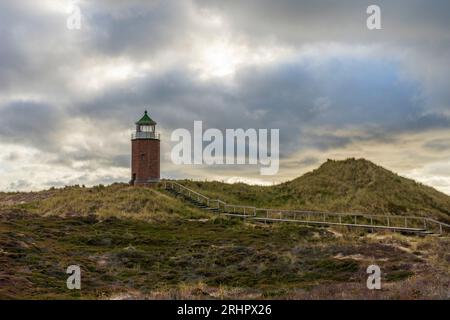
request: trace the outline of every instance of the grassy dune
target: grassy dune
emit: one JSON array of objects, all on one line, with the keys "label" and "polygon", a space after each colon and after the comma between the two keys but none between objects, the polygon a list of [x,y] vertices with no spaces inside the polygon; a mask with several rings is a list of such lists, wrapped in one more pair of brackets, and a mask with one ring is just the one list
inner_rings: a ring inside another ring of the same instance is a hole
[{"label": "grassy dune", "polygon": [[[33,299],[109,299],[113,298],[166,299],[276,298],[285,299],[348,298],[393,299],[433,298],[450,299],[450,239],[445,237],[424,237],[333,228],[328,229],[287,224],[265,224],[220,217],[189,206],[159,189],[134,188],[124,184],[87,188],[75,186],[29,193],[0,193],[0,299],[28,298]],[[239,184],[229,185],[216,182],[182,182],[213,197],[217,195],[231,202],[249,203],[260,206],[309,207],[316,209],[361,210],[365,201],[372,204],[366,211],[399,212],[423,208],[440,217],[445,217],[447,197],[432,189],[400,177],[364,161],[349,160],[345,162],[328,162],[316,171],[290,182],[269,188]],[[382,272],[382,291],[371,291],[366,288],[366,268],[371,264],[380,265]],[[82,272],[82,289],[71,291],[66,288],[66,267],[73,264],[80,265]],[[392,195],[394,188],[400,193]]]},{"label": "grassy dune", "polygon": [[174,198],[155,189],[131,187],[125,184],[118,183],[106,187],[101,185],[89,188],[74,186],[31,193],[0,193],[0,208],[7,208],[11,207],[42,215],[55,215],[63,217],[74,217],[94,215],[105,218],[112,217],[153,221],[163,221],[176,220],[181,217],[190,218],[205,217],[205,213],[197,210]]},{"label": "grassy dune", "polygon": [[262,207],[334,211],[345,212],[359,212],[401,215],[416,215],[436,218],[445,222],[450,222],[450,197],[434,189],[398,175],[363,159],[350,159],[343,161],[337,161],[329,160],[317,169],[291,181],[274,186],[250,186],[242,183],[234,184],[228,184],[217,182],[183,181],[182,183],[213,198],[219,198],[232,203],[242,203]]}]

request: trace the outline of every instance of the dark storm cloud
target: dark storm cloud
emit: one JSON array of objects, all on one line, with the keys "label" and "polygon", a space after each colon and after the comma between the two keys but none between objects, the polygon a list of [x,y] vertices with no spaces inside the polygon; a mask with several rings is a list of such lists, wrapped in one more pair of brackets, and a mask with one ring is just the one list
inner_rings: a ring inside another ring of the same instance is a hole
[{"label": "dark storm cloud", "polygon": [[150,74],[145,78],[124,87],[118,86],[84,104],[79,110],[81,115],[102,121],[108,118],[121,119],[121,127],[130,127],[145,107],[149,107],[150,115],[167,130],[182,128],[192,129],[194,120],[202,120],[205,128],[212,127],[221,129],[232,128],[280,128],[284,139],[287,145],[290,134],[298,134],[300,128],[317,115],[313,101],[318,93],[317,84],[313,83],[310,74],[300,68],[295,70],[283,67],[266,70],[249,70],[237,76],[238,85],[231,88],[225,84],[214,81],[205,82],[197,80],[194,74],[185,69],[171,71],[158,75]]},{"label": "dark storm cloud", "polygon": [[[435,0],[431,1],[413,0],[396,1],[386,0],[371,1],[367,0],[349,0],[339,1],[317,0],[286,0],[276,1],[266,0],[232,1],[210,0],[197,0],[196,3],[202,8],[221,15],[237,38],[243,39],[257,48],[266,45],[275,45],[297,49],[307,47],[319,43],[339,43],[354,46],[381,46],[382,55],[389,58],[397,56],[408,76],[424,83],[432,109],[447,112],[450,108],[450,95],[446,84],[450,83],[450,73],[448,69],[450,58],[450,2],[446,0]],[[366,28],[367,7],[373,4],[379,5],[381,9],[382,30],[371,31]]]},{"label": "dark storm cloud", "polygon": [[89,45],[91,50],[107,55],[115,56],[126,55],[141,59],[147,58],[151,55],[164,50],[171,50],[188,45],[190,35],[196,31],[197,25],[191,14],[192,8],[188,2],[169,0],[165,1],[139,1],[131,2],[128,6],[112,5],[108,2],[93,3],[86,6],[87,11],[86,16],[90,29]]},{"label": "dark storm cloud", "polygon": [[[430,41],[432,40],[441,42],[444,36],[448,41],[448,30],[450,15],[450,3],[445,0],[426,1],[416,0],[393,1],[389,0],[346,0],[340,1],[318,0],[282,0],[278,1],[264,0],[232,1],[210,0],[195,0],[199,5],[223,16],[230,22],[235,31],[248,37],[250,41],[269,41],[273,40],[291,45],[296,45],[311,41],[349,41],[355,43],[379,41],[399,41],[407,43],[421,39]],[[366,27],[367,7],[373,4],[379,5],[381,9],[383,30],[369,31]]]},{"label": "dark storm cloud", "polygon": [[0,141],[16,143],[34,147],[40,149],[46,150],[56,143],[58,131],[63,129],[61,126],[61,114],[58,109],[53,106],[38,102],[26,101],[17,101],[0,107]]},{"label": "dark storm cloud", "polygon": [[[146,106],[150,106],[151,115],[167,130],[182,127],[192,129],[193,120],[202,120],[207,127],[226,128],[279,128],[281,134],[282,154],[296,151],[301,146],[315,147],[321,150],[342,147],[354,140],[347,137],[332,136],[332,134],[318,135],[309,132],[310,129],[338,130],[349,127],[362,129],[371,132],[371,138],[375,138],[381,131],[385,136],[397,132],[421,130],[446,126],[449,122],[438,115],[425,115],[425,102],[415,96],[420,95],[421,88],[417,83],[401,79],[398,75],[398,66],[394,63],[381,62],[374,60],[333,60],[323,61],[319,67],[315,68],[306,63],[298,61],[270,65],[266,67],[248,67],[238,72],[235,78],[235,87],[214,81],[201,81],[196,79],[194,74],[187,69],[172,70],[166,73],[150,74],[134,83],[115,87],[109,91],[81,105],[80,114],[101,122],[110,118],[121,119],[121,124],[124,128],[130,125]],[[326,70],[331,70],[333,76],[329,76]]]},{"label": "dark storm cloud", "polygon": [[181,68],[158,73],[149,73],[144,77],[125,83],[112,86],[100,95],[79,104],[78,116],[88,116],[92,119],[120,119],[123,125],[129,127],[143,111],[147,107],[157,122],[161,121],[168,127],[179,125],[181,121],[193,120],[200,116],[208,107],[203,100],[211,96],[225,94],[212,84],[202,83],[196,79],[192,73],[185,69]]},{"label": "dark storm cloud", "polygon": [[18,38],[21,38],[24,33],[26,28],[26,24],[20,23],[17,19],[26,15],[23,13],[11,3],[7,2],[2,2],[0,5],[0,62],[0,86],[2,91],[9,87],[17,84],[21,79],[23,75],[22,70],[26,69],[29,65],[29,61],[27,61],[27,54],[23,49]]}]

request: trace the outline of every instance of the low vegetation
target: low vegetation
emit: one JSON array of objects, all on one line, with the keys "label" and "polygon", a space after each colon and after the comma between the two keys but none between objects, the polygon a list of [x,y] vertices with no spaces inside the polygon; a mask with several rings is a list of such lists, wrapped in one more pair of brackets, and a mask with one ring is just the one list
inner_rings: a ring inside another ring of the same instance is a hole
[{"label": "low vegetation", "polygon": [[[329,288],[334,288],[335,298],[448,298],[449,279],[450,242],[444,239],[410,237],[388,234],[376,239],[366,232],[345,232],[345,236],[336,231],[284,224],[272,225],[255,225],[236,220],[213,218],[206,220],[182,219],[168,223],[158,221],[146,222],[116,218],[44,216],[11,210],[0,215],[0,266],[0,299],[33,298],[53,299],[143,298],[330,298]],[[366,289],[366,267],[374,262],[383,270],[383,289],[380,293]],[[66,267],[75,264],[82,267],[82,290],[71,290],[66,289]],[[338,295],[337,287],[342,289]],[[429,283],[430,275],[434,280]]]},{"label": "low vegetation", "polygon": [[[312,299],[323,298],[404,299],[427,298],[450,299],[450,239],[445,237],[406,235],[335,228],[320,228],[287,224],[252,223],[234,218],[226,218],[205,212],[190,206],[160,189],[136,188],[121,184],[88,188],[77,186],[26,193],[0,193],[0,299],[125,299],[129,298],[148,299],[254,299]],[[407,211],[417,208],[430,208],[436,216],[446,217],[445,196],[433,190],[387,172],[383,180],[401,190],[411,190],[411,201],[404,195],[384,195],[379,189],[378,167],[369,166],[365,183],[358,173],[366,162],[351,159],[346,163],[356,167],[347,172],[341,167],[339,179],[329,178],[330,183],[326,185],[327,167],[341,165],[329,161],[315,172],[282,185],[267,187],[184,181],[188,185],[212,196],[219,195],[230,202],[256,204],[264,206],[310,207],[316,209],[344,209],[345,203],[338,200],[343,196],[354,210],[360,209],[370,191],[374,200],[372,210],[383,208],[390,212],[382,203],[403,201]],[[382,272],[382,290],[368,290],[366,286],[366,268],[371,264],[380,265]],[[66,289],[66,267],[75,264],[82,268],[82,290]],[[313,190],[321,189],[321,195],[313,198]],[[358,186],[352,188],[351,181]]]}]

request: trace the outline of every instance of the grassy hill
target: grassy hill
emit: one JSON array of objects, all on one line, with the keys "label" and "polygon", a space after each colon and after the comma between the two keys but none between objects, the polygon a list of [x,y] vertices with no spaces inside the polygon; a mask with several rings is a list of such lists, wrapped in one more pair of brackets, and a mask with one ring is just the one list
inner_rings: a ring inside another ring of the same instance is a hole
[{"label": "grassy hill", "polygon": [[[208,182],[185,180],[179,182],[212,198],[218,198],[230,203],[253,205],[258,207],[333,211],[344,212],[362,212],[379,214],[412,215],[433,217],[444,222],[450,222],[450,197],[432,188],[403,177],[363,159],[348,159],[343,161],[329,160],[313,171],[293,180],[274,186],[257,186],[240,183],[230,184],[218,182]],[[196,216],[204,214],[195,210],[181,201],[155,189],[137,188],[130,187],[125,184],[114,184],[108,187],[100,186],[89,188],[74,186],[29,193],[0,193],[0,205],[13,204],[35,213],[70,216],[96,214],[105,217],[109,216],[167,220],[175,216]]]},{"label": "grassy hill", "polygon": [[275,208],[318,210],[345,212],[362,212],[383,214],[387,213],[399,215],[415,215],[433,217],[448,222],[450,218],[450,197],[432,188],[403,177],[363,159],[349,159],[342,161],[328,160],[317,169],[291,181],[273,186],[251,186],[241,183],[231,185],[218,182],[211,182],[183,181],[182,183],[213,198],[220,198],[228,202]]},{"label": "grassy hill", "polygon": [[[0,193],[0,299],[33,298],[87,299],[110,298],[223,299],[281,298],[285,299],[348,298],[401,299],[424,298],[449,299],[450,275],[450,240],[445,237],[424,237],[338,228],[325,228],[287,224],[262,224],[214,215],[189,206],[160,189],[136,188],[123,184],[89,187],[76,186],[26,193]],[[346,161],[329,161],[316,170],[290,182],[270,187],[263,187],[213,182],[181,181],[209,195],[237,203],[246,203],[262,206],[393,212],[401,213],[416,210],[445,218],[448,214],[448,197],[430,188],[400,177],[367,161],[350,159]],[[366,287],[366,266],[376,263],[382,268],[383,291],[369,291]],[[66,289],[66,267],[73,264],[80,265],[82,271],[82,291]]]},{"label": "grassy hill", "polygon": [[198,218],[205,217],[205,213],[195,209],[181,201],[159,191],[155,189],[145,188],[136,188],[123,184],[117,183],[106,187],[101,185],[90,188],[78,186],[69,186],[58,189],[53,188],[48,190],[26,193],[20,192],[0,193],[0,208],[8,209],[12,208],[46,216],[75,217],[80,217],[94,215],[99,218],[106,218],[110,217],[151,221],[164,221],[177,220],[181,218]]},{"label": "grassy hill", "polygon": [[[130,193],[137,197],[143,192],[160,198],[155,202],[142,202],[134,214],[117,213],[118,208],[127,208],[130,203],[126,199],[118,206],[109,204],[109,199],[102,200],[86,197],[84,192],[90,193],[91,188],[68,188],[57,191],[57,201],[51,198],[41,199],[33,204],[9,204],[0,210],[0,299],[116,299],[136,298],[143,299],[259,299],[269,298],[292,299],[352,299],[400,299],[427,298],[448,299],[448,288],[450,284],[450,242],[448,238],[421,237],[379,232],[375,235],[363,230],[331,229],[285,224],[255,224],[231,218],[224,218],[180,208],[169,214],[171,205],[165,207],[166,198],[156,190],[132,189],[122,184],[101,188],[102,192],[109,193],[111,198],[120,198],[122,193]],[[366,266],[375,263],[382,268],[383,291],[371,291],[366,288]],[[74,263],[82,269],[81,290],[67,290],[66,285],[66,268]],[[83,194],[82,202],[71,203],[73,195],[78,193]],[[71,209],[70,214],[64,213],[64,198]],[[61,210],[58,214],[47,208],[55,204]],[[100,210],[91,212],[93,202]]]}]

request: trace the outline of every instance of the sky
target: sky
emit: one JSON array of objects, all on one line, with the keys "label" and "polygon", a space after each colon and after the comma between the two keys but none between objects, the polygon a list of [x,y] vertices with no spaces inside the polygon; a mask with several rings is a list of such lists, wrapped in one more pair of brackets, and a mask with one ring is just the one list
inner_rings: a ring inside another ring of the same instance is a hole
[{"label": "sky", "polygon": [[[445,0],[370,0],[335,1],[265,0],[133,0],[127,1],[5,0],[0,2],[0,191],[33,190],[77,184],[91,185],[127,182],[130,178],[130,134],[145,109],[158,124],[157,128],[161,133],[161,177],[166,178],[185,178],[259,184],[271,184],[293,179],[315,168],[328,159],[365,158],[398,173],[450,194],[450,2]],[[261,176],[258,165],[174,165],[169,155],[175,143],[170,141],[171,132],[179,127],[193,130],[194,120],[202,120],[204,128],[276,128],[280,130],[280,171],[274,176]],[[369,30],[366,25],[368,5],[377,4],[381,10],[381,30]],[[73,15],[77,7],[81,15],[80,28],[68,28],[67,22]]]}]

